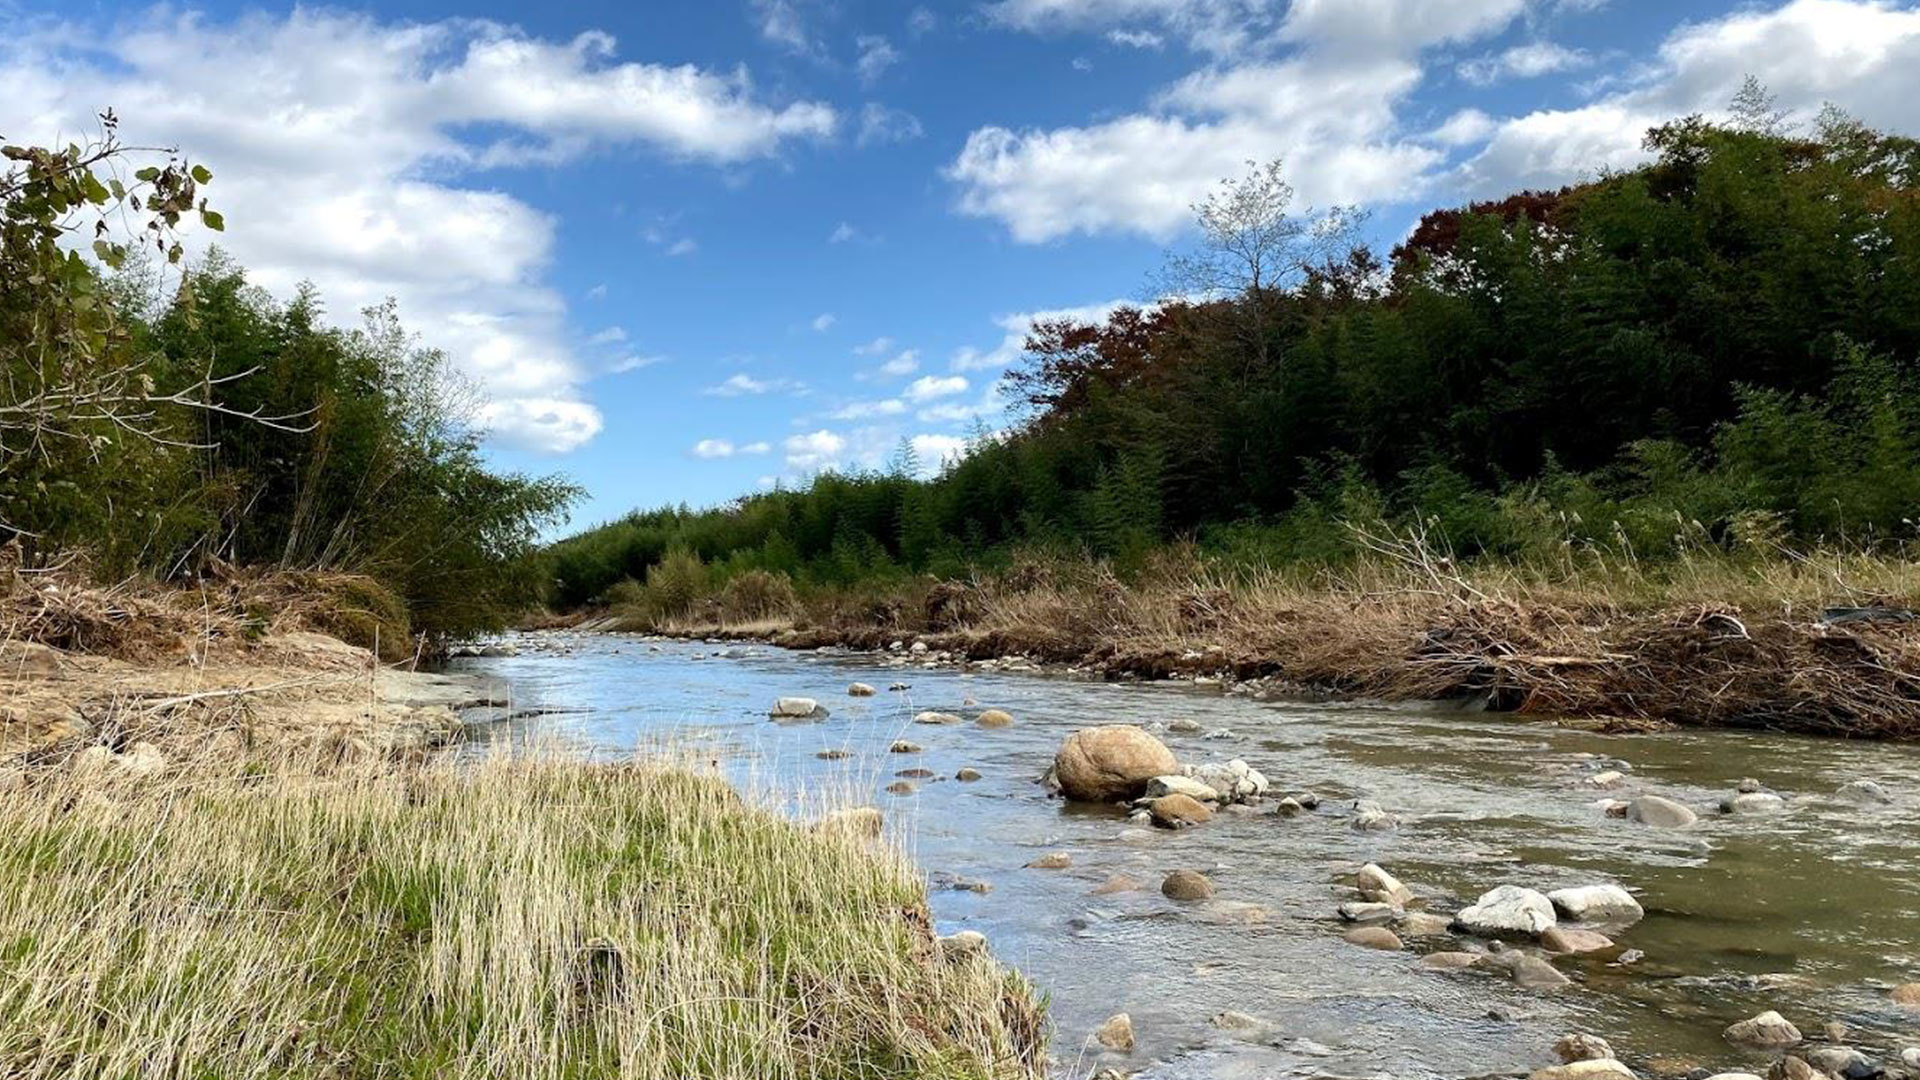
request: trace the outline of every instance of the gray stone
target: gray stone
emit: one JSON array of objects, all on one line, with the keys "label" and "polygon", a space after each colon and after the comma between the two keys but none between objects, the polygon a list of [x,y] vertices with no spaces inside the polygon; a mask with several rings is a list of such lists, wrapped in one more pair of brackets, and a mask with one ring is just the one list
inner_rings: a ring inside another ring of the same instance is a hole
[{"label": "gray stone", "polygon": [[969,767],[963,767],[956,772],[955,779],[961,782],[974,782],[982,779],[982,774],[976,769]]},{"label": "gray stone", "polygon": [[1785,802],[1780,796],[1767,792],[1740,792],[1721,801],[1720,808],[1723,813],[1735,815],[1753,815],[1779,812],[1785,808]]},{"label": "gray stone", "polygon": [[1641,795],[1628,802],[1627,817],[1633,821],[1660,828],[1684,828],[1697,822],[1697,814],[1689,808],[1675,801],[1656,795]]},{"label": "gray stone", "polygon": [[1644,910],[1639,902],[1621,886],[1610,884],[1554,890],[1546,895],[1559,915],[1574,921],[1604,923],[1613,926],[1629,926],[1644,918]]},{"label": "gray stone", "polygon": [[1761,1049],[1784,1049],[1798,1045],[1802,1040],[1801,1032],[1776,1011],[1769,1011],[1731,1025],[1724,1032],[1725,1040],[1736,1044]]},{"label": "gray stone", "polygon": [[1407,907],[1415,898],[1411,890],[1380,866],[1368,863],[1357,874],[1355,883],[1363,899],[1373,902],[1389,904],[1399,908]]},{"label": "gray stone", "polygon": [[1597,1061],[1614,1060],[1615,1053],[1607,1041],[1597,1036],[1577,1032],[1563,1037],[1554,1044],[1554,1051],[1564,1065],[1580,1061]]},{"label": "gray stone", "polygon": [[1375,802],[1364,800],[1355,803],[1354,816],[1350,826],[1357,831],[1387,831],[1398,827],[1398,819],[1389,814]]},{"label": "gray stone", "polygon": [[1371,902],[1348,902],[1340,905],[1337,910],[1341,920],[1352,923],[1385,923],[1391,921],[1398,911],[1390,904]]},{"label": "gray stone", "polygon": [[984,956],[989,953],[989,942],[984,935],[976,931],[964,930],[936,939],[936,946],[942,959],[952,962]]},{"label": "gray stone", "polygon": [[954,714],[934,711],[922,711],[913,718],[913,723],[925,725],[954,725],[962,722],[960,717]]},{"label": "gray stone", "polygon": [[1166,876],[1160,889],[1165,897],[1179,901],[1196,901],[1209,899],[1214,896],[1214,890],[1210,881],[1202,874],[1189,870],[1176,870]]},{"label": "gray stone", "polygon": [[1382,951],[1399,951],[1404,947],[1401,939],[1390,930],[1383,926],[1362,926],[1349,931],[1343,936],[1346,942],[1366,948]]},{"label": "gray stone", "polygon": [[780,719],[798,719],[813,718],[825,712],[814,698],[793,696],[777,698],[770,712],[770,716]]},{"label": "gray stone", "polygon": [[867,697],[874,696],[877,691],[872,685],[856,682],[847,687],[849,696],[858,697]]},{"label": "gray stone", "polygon": [[1836,793],[1836,798],[1853,803],[1865,805],[1883,805],[1891,803],[1893,799],[1889,792],[1881,785],[1875,781],[1862,779],[1853,781],[1841,787]]},{"label": "gray stone", "polygon": [[1455,927],[1465,932],[1486,937],[1536,937],[1557,923],[1553,904],[1543,895],[1531,889],[1508,885],[1496,888],[1483,895],[1472,905],[1458,912],[1454,919]]},{"label": "gray stone", "polygon": [[1573,1062],[1534,1071],[1528,1075],[1528,1080],[1636,1080],[1636,1075],[1619,1061],[1610,1059],[1598,1059]]}]

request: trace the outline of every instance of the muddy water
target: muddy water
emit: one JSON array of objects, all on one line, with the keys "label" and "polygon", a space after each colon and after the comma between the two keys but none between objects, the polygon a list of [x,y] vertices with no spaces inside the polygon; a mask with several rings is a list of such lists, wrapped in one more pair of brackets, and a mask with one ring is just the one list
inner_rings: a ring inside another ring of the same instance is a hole
[{"label": "muddy water", "polygon": [[[520,656],[458,662],[510,680],[522,718],[491,727],[496,739],[561,736],[618,753],[669,736],[697,741],[745,781],[791,792],[848,789],[888,811],[890,828],[933,877],[932,905],[942,932],[978,929],[1049,996],[1060,1073],[1080,1077],[1108,1064],[1145,1077],[1473,1077],[1514,1073],[1552,1063],[1551,1043],[1570,1030],[1601,1034],[1648,1075],[1764,1067],[1768,1058],[1731,1049],[1719,1034],[1728,1023],[1774,1007],[1812,1034],[1832,1020],[1850,1025],[1855,1043],[1882,1052],[1920,1042],[1920,1020],[1887,1004],[1887,985],[1920,978],[1920,749],[1718,732],[1610,737],[1450,708],[1270,702],[1183,685],[1112,685],[1063,677],[896,666],[883,658],[598,637],[524,637]],[[1356,866],[1377,860],[1446,912],[1500,883],[1547,888],[1618,881],[1639,895],[1649,916],[1618,939],[1646,957],[1628,967],[1561,962],[1575,986],[1539,994],[1483,974],[1424,971],[1416,954],[1460,946],[1450,938],[1414,940],[1408,953],[1379,953],[1344,944],[1334,911]],[[1093,722],[1160,723],[1197,720],[1205,735],[1162,735],[1184,762],[1245,757],[1282,791],[1312,790],[1325,800],[1313,814],[1228,817],[1180,833],[1132,828],[1118,809],[1066,806],[1035,782],[1066,733]],[[1608,767],[1630,772],[1629,790],[1663,794],[1703,811],[1698,826],[1670,832],[1605,817],[1586,778]],[[1758,778],[1790,801],[1782,814],[1728,818],[1709,812],[1744,777]],[[1162,874],[1196,868],[1214,879],[1217,900],[1181,906],[1158,894]],[[972,715],[994,706],[1018,718],[1008,730],[914,725],[911,716],[926,708]],[[1131,1013],[1139,1046],[1126,1058],[1102,1053],[1087,1036],[1109,1014]],[[779,695],[815,696],[832,714],[817,724],[770,723],[768,706]],[[1350,803],[1364,797],[1403,819],[1397,831],[1365,834],[1350,827]],[[1844,782],[1875,778],[1895,795],[1893,806],[1860,807],[1829,798]],[[909,796],[883,793],[900,769],[933,770]],[[1209,1021],[1226,1009],[1253,1015],[1260,1027],[1227,1032]],[[1023,869],[1036,856],[1060,850],[1073,859],[1067,870]],[[1091,894],[1116,873],[1146,883],[1138,892]],[[855,679],[882,688],[873,699],[846,696]],[[948,779],[964,765],[985,775],[973,784]],[[896,738],[921,744],[919,754],[888,753]],[[956,880],[990,885],[985,894],[949,887]]]}]

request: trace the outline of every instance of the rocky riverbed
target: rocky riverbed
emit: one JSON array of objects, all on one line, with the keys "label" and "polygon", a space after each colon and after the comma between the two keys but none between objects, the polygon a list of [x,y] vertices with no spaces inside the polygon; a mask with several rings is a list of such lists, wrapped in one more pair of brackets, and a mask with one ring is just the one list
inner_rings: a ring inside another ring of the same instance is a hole
[{"label": "rocky riverbed", "polygon": [[[669,737],[703,747],[742,783],[806,816],[848,799],[874,808],[856,827],[880,824],[928,869],[939,926],[957,949],[986,948],[1026,971],[1050,996],[1059,1074],[1156,1077],[1902,1076],[1920,1065],[1920,911],[1920,749],[1725,732],[1612,735],[1448,708],[1264,701],[1217,685],[1103,683],[1029,674],[1020,660],[958,668],[904,647],[892,656],[785,652],[751,644],[652,641],[620,635],[527,634],[455,665],[512,682],[516,712],[493,729],[502,738],[563,736],[620,751]],[[1075,732],[1111,725],[1137,734],[1077,738],[1115,746],[1074,749]]]}]

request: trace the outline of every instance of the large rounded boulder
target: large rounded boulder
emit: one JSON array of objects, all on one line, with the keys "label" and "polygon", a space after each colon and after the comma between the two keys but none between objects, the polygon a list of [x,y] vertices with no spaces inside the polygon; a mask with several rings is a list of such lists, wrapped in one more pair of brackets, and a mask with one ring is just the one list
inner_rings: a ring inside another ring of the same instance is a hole
[{"label": "large rounded boulder", "polygon": [[1155,737],[1135,725],[1110,725],[1076,731],[1061,745],[1054,762],[1054,774],[1063,794],[1071,800],[1091,802],[1112,802],[1139,798],[1153,778],[1180,773],[1179,765],[1171,751]]}]

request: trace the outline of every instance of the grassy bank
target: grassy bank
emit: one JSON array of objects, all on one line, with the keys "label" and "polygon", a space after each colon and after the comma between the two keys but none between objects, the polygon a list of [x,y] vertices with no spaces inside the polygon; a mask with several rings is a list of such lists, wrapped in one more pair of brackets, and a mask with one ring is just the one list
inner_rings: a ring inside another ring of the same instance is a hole
[{"label": "grassy bank", "polygon": [[1037,1011],[1023,985],[986,959],[941,960],[930,933],[921,884],[905,862],[856,838],[806,829],[751,807],[721,781],[671,769],[550,759],[341,770],[233,764],[144,779],[88,775],[84,770],[9,776],[0,811],[0,1073],[15,1077],[528,1077],[715,1078],[1022,1077],[1041,1069]]},{"label": "grassy bank", "polygon": [[832,644],[878,649],[908,639],[977,660],[1015,654],[1127,676],[1219,675],[1280,680],[1307,689],[1397,700],[1467,698],[1501,710],[1588,719],[1624,727],[1671,725],[1746,727],[1877,738],[1920,737],[1920,625],[1898,613],[1920,606],[1920,567],[1903,555],[1829,552],[1742,558],[1711,551],[1658,564],[1572,551],[1560,562],[1454,564],[1411,538],[1375,540],[1372,555],[1336,569],[1251,569],[1171,549],[1143,572],[1124,581],[1099,562],[1035,561],[960,583],[915,578],[853,590],[817,590],[796,595],[780,614],[729,615],[723,594],[671,617],[643,607],[625,610],[621,625],[683,634],[764,637],[795,648]]}]

